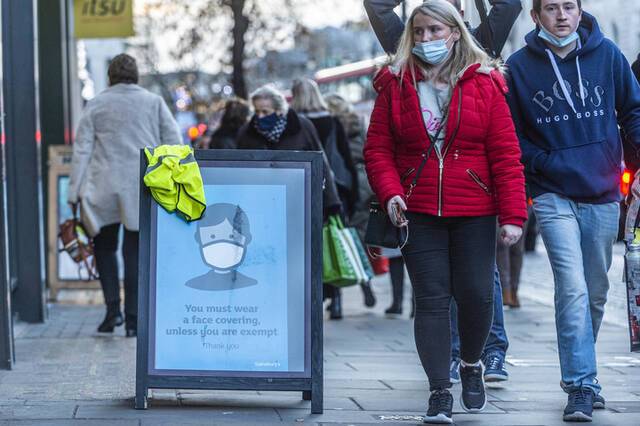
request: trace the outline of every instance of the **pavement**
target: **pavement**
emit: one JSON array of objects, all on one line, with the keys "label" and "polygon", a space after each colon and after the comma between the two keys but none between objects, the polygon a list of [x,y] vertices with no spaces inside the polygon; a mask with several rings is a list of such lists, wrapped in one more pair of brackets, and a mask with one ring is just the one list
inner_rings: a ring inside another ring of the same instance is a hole
[{"label": "pavement", "polygon": [[[325,322],[324,384],[325,410],[323,415],[310,415],[310,402],[301,401],[300,392],[275,392],[151,390],[148,410],[139,411],[132,408],[135,389],[135,339],[124,338],[122,327],[112,336],[99,336],[94,331],[103,316],[103,307],[94,305],[51,304],[49,321],[38,325],[16,324],[16,363],[13,371],[0,371],[0,425],[270,425],[293,424],[322,425],[418,425],[425,413],[428,395],[426,378],[416,353],[408,304],[410,293],[406,291],[405,315],[399,319],[388,319],[382,314],[391,301],[388,277],[382,276],[373,283],[379,303],[372,309],[363,308],[359,287],[344,290],[344,320]],[[460,385],[453,386],[455,425],[562,425],[561,414],[567,397],[559,388],[560,377],[552,306],[552,278],[544,250],[540,243],[537,252],[527,255],[523,272],[522,309],[505,311],[505,321],[511,344],[507,360],[510,380],[502,385],[488,388],[488,406],[483,413],[474,415],[463,413],[457,401]],[[621,297],[621,260],[616,259],[612,271],[611,303],[598,342],[599,377],[608,408],[594,412],[594,425],[640,426],[640,354],[629,353],[628,332]],[[616,247],[616,258],[622,250]]]}]

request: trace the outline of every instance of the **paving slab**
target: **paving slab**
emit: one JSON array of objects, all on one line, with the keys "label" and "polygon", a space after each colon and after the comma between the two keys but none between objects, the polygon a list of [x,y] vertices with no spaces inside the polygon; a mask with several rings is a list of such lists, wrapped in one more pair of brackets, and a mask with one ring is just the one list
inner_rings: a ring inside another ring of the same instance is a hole
[{"label": "paving slab", "polygon": [[[321,415],[310,415],[310,402],[302,401],[300,392],[216,391],[179,389],[151,389],[148,410],[134,410],[136,341],[123,336],[122,328],[109,337],[94,332],[104,313],[102,306],[49,305],[50,319],[46,324],[16,324],[16,365],[12,371],[0,371],[0,425],[184,425],[257,425],[296,424],[319,425],[420,425],[428,400],[428,383],[415,349],[412,321],[408,318],[410,293],[406,292],[405,315],[397,319],[387,319],[383,314],[390,301],[389,277],[383,276],[372,282],[379,303],[372,309],[363,308],[360,288],[348,288],[343,291],[344,317],[343,321],[325,321],[324,392],[325,412]],[[567,397],[558,386],[560,376],[552,304],[552,278],[540,251],[524,259],[522,309],[505,309],[505,321],[511,344],[507,360],[510,381],[488,385],[488,408],[481,415],[463,413],[457,401],[461,385],[452,386],[456,425],[493,426],[515,426],[562,425],[561,414]],[[599,377],[608,408],[595,414],[595,425],[640,425],[640,354],[629,354],[627,329],[611,320],[603,325],[598,345]],[[612,312],[607,318],[618,318],[620,313]],[[620,309],[614,302],[611,309]],[[545,294],[529,297],[536,292]]]}]

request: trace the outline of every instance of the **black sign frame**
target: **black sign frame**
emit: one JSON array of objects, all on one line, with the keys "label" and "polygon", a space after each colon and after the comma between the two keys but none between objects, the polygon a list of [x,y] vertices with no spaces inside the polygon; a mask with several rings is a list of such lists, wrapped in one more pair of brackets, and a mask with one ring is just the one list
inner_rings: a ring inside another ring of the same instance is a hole
[{"label": "black sign frame", "polygon": [[277,372],[216,372],[209,374],[187,371],[176,372],[172,370],[152,370],[150,356],[156,348],[151,348],[150,327],[156,320],[152,297],[154,283],[152,270],[155,242],[154,219],[157,206],[151,196],[150,192],[142,182],[147,164],[144,152],[141,152],[140,225],[138,311],[138,322],[135,409],[147,409],[148,389],[194,389],[227,390],[290,391],[301,391],[303,400],[311,400],[311,413],[319,414],[323,413],[323,335],[322,282],[322,205],[323,163],[322,154],[318,152],[251,150],[195,150],[196,161],[201,165],[214,161],[222,162],[231,166],[252,163],[258,167],[295,168],[305,170],[305,222],[307,227],[305,266],[307,270],[305,284],[305,372],[296,374]]}]

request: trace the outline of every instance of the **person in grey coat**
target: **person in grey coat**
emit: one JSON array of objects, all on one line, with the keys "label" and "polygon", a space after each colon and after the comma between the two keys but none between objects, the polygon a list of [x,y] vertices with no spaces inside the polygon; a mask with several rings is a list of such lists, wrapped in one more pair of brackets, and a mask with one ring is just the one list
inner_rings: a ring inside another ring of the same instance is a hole
[{"label": "person in grey coat", "polygon": [[[137,292],[139,192],[140,149],[166,144],[182,144],[178,126],[163,99],[138,86],[138,71],[135,59],[127,54],[121,54],[112,59],[108,69],[109,87],[87,103],[79,122],[73,147],[72,169],[68,191],[68,202],[73,206],[80,205],[81,219],[87,231],[94,239],[95,259],[107,309],[105,318],[98,328],[98,332],[113,332],[114,328],[126,321],[126,335],[131,338],[137,334]],[[120,225],[124,225],[123,257],[124,261],[125,314],[124,321],[120,308],[120,298],[117,257],[118,237]]]}]

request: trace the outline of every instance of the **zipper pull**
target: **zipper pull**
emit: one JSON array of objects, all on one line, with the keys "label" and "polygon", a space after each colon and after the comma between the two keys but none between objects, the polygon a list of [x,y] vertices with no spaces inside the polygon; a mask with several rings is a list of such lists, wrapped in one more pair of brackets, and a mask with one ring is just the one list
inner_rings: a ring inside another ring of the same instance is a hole
[{"label": "zipper pull", "polygon": [[444,158],[439,158],[439,169],[442,170],[444,165]]}]

